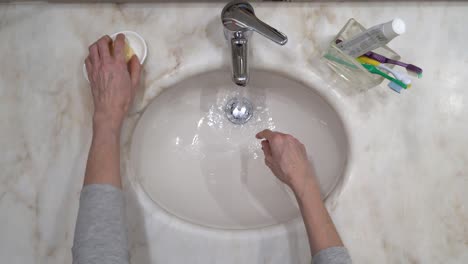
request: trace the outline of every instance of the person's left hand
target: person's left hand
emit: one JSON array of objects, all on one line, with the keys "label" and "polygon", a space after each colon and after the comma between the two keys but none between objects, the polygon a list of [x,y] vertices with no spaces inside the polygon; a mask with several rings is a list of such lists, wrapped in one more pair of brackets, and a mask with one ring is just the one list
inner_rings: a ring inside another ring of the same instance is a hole
[{"label": "person's left hand", "polygon": [[86,68],[92,91],[94,106],[94,110],[93,123],[95,128],[104,126],[114,132],[119,133],[124,119],[132,102],[139,84],[141,68],[138,58],[134,55],[128,63],[125,62],[125,56],[124,52],[125,44],[125,36],[119,33],[116,38],[113,47],[113,52],[111,52],[112,40],[108,35],[104,36],[89,47],[89,55],[85,61]]}]

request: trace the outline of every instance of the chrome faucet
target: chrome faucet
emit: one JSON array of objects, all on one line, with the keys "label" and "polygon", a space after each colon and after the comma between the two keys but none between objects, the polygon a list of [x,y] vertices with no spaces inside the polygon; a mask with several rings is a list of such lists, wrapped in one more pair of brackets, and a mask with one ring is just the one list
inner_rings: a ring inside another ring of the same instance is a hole
[{"label": "chrome faucet", "polygon": [[227,4],[222,11],[221,17],[224,28],[224,34],[231,47],[232,53],[232,72],[234,84],[235,83],[240,86],[246,86],[249,79],[248,65],[248,61],[247,57],[248,53],[248,41],[253,31],[258,33],[278,44],[283,45],[287,43],[287,36],[258,19],[255,15],[253,7],[248,2],[236,0]]}]

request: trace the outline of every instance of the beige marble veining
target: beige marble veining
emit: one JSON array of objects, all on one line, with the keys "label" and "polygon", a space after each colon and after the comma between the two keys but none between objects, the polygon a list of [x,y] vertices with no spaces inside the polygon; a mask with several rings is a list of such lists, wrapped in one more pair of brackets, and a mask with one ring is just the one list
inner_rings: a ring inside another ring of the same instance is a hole
[{"label": "beige marble veining", "polygon": [[[267,68],[313,80],[320,84],[315,88],[337,108],[347,127],[352,148],[352,155],[341,194],[326,203],[355,263],[468,263],[468,136],[468,97],[466,69],[468,65],[467,41],[468,3],[377,3],[255,3],[256,14],[288,35],[290,42],[283,48],[255,35],[252,40],[252,67]],[[143,4],[121,5],[34,4],[0,5],[0,52],[3,64],[0,74],[0,167],[0,255],[7,263],[70,263],[73,234],[79,196],[91,134],[92,99],[88,86],[82,75],[81,69],[88,45],[103,34],[126,29],[138,31],[147,40],[149,52],[145,67],[145,80],[124,130],[122,154],[127,155],[130,137],[142,109],[164,89],[188,76],[211,69],[229,66],[229,51],[223,36],[219,14],[224,4]],[[152,205],[133,187],[131,177],[124,172],[132,263],[309,263],[310,257],[303,227],[299,221],[269,229],[241,232],[220,232],[195,226],[173,218]],[[319,58],[331,37],[352,17],[367,27],[390,19],[397,15],[407,22],[408,32],[389,44],[406,60],[424,68],[424,78],[415,81],[413,88],[398,95],[383,85],[364,93],[354,94],[322,64]]]}]

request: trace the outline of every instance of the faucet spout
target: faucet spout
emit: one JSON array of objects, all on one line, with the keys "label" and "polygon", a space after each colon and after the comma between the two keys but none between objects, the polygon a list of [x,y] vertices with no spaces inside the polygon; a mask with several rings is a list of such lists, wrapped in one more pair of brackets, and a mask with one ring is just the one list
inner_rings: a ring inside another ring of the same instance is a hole
[{"label": "faucet spout", "polygon": [[248,41],[244,34],[239,34],[231,39],[232,71],[232,78],[235,84],[242,86],[246,86],[249,78],[248,71],[248,59],[247,55],[248,51]]}]

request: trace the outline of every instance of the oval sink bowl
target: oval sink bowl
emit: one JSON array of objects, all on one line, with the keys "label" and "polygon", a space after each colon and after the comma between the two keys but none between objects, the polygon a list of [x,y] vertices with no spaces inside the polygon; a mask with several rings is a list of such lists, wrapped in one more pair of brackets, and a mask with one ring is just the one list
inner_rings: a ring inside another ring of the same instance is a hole
[{"label": "oval sink bowl", "polygon": [[[346,167],[348,148],[347,138],[341,120],[333,108],[312,89],[290,78],[269,71],[251,70],[251,81],[245,89],[231,83],[230,72],[220,70],[201,74],[188,78],[165,90],[151,102],[140,119],[133,135],[130,159],[135,176],[144,191],[157,205],[173,215],[190,222],[204,226],[225,229],[253,229],[283,223],[299,217],[298,207],[290,190],[274,176],[264,164],[264,158],[259,140],[255,139],[255,134],[266,128],[291,134],[304,143],[319,180],[323,198],[327,197],[342,178]],[[254,111],[252,118],[244,125],[235,125],[228,120],[224,111],[226,103],[235,96],[245,97],[252,103]]]}]

